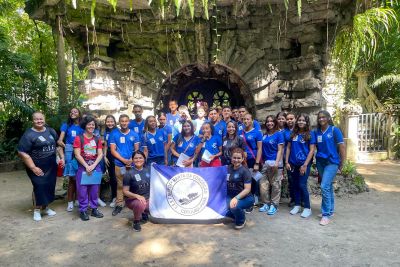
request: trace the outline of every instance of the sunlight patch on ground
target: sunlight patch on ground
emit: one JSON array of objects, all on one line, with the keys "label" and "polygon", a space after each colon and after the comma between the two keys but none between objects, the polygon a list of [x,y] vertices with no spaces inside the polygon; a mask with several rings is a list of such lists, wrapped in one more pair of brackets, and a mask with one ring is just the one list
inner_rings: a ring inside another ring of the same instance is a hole
[{"label": "sunlight patch on ground", "polygon": [[74,242],[82,241],[83,237],[84,237],[84,233],[80,231],[70,231],[67,235],[66,239],[69,241]]},{"label": "sunlight patch on ground", "polygon": [[157,239],[152,239],[144,241],[133,249],[132,260],[137,261],[144,261],[149,260],[153,258],[161,258],[173,253],[177,252],[181,249],[175,245],[170,243],[169,239],[163,238],[155,238]]},{"label": "sunlight patch on ground", "polygon": [[73,257],[73,253],[67,252],[62,252],[64,253],[60,253],[53,255],[51,255],[48,257],[50,262],[54,263],[55,264],[61,264],[63,265],[67,263],[65,262]]},{"label": "sunlight patch on ground", "polygon": [[389,184],[375,182],[366,181],[367,185],[372,189],[374,189],[378,191],[385,192],[400,192],[400,187],[398,186],[393,185]]}]

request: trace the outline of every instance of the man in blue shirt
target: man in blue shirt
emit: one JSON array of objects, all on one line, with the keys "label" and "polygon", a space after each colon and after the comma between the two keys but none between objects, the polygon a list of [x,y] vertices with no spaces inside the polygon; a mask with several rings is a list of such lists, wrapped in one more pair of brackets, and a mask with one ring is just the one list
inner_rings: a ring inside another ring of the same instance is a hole
[{"label": "man in blue shirt", "polygon": [[178,105],[176,100],[173,99],[169,101],[169,105],[170,113],[167,113],[166,115],[167,121],[167,125],[169,125],[171,127],[172,131],[172,140],[177,133],[178,135],[178,133],[174,126],[176,122],[180,120],[180,115],[178,111]]},{"label": "man in blue shirt", "polygon": [[209,114],[210,122],[213,124],[214,128],[214,135],[216,135],[220,137],[222,141],[223,136],[225,136],[226,134],[226,125],[225,121],[220,119],[219,115],[216,108],[211,108],[209,112]]},{"label": "man in blue shirt", "polygon": [[133,111],[135,118],[134,120],[130,120],[128,128],[132,130],[141,138],[143,134],[144,124],[145,126],[145,121],[142,116],[143,112],[143,108],[139,105],[134,105],[133,110]]},{"label": "man in blue shirt", "polygon": [[123,184],[123,177],[126,172],[126,168],[130,168],[132,164],[132,156],[133,152],[139,150],[140,141],[139,136],[132,130],[128,129],[129,118],[126,114],[122,114],[119,118],[120,129],[113,130],[109,138],[111,153],[114,157],[115,167],[115,173],[117,181],[117,194],[116,205],[112,213],[113,217],[122,211],[123,199],[123,194],[122,190]]}]

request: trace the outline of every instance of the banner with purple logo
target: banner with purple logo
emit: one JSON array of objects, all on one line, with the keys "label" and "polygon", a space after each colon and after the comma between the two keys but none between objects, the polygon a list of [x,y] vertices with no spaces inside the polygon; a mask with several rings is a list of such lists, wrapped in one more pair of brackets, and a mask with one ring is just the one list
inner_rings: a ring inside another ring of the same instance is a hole
[{"label": "banner with purple logo", "polygon": [[150,197],[150,202],[149,206],[151,217],[157,221],[166,223],[171,222],[185,222],[190,223],[190,221],[213,222],[223,219],[227,211],[227,206],[226,202],[227,194],[227,183],[226,185],[227,170],[226,166],[220,167],[198,168],[189,168],[173,167],[153,164],[151,168]]}]

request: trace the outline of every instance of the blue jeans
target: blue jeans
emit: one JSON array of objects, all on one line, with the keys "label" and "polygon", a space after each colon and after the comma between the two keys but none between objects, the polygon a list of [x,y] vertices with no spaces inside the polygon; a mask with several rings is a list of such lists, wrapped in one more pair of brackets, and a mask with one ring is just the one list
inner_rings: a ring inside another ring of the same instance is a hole
[{"label": "blue jeans", "polygon": [[288,171],[288,175],[290,172],[290,176],[292,179],[292,188],[294,197],[294,201],[296,206],[300,206],[301,205],[301,201],[303,201],[304,208],[310,208],[310,203],[307,180],[308,180],[309,175],[310,171],[310,165],[306,168],[306,172],[302,176],[300,173],[300,167],[302,166],[293,166],[293,172]]},{"label": "blue jeans", "polygon": [[294,185],[293,176],[293,172],[292,172],[289,170],[287,170],[287,172],[288,186],[290,200],[292,203],[295,199],[295,197],[294,190],[295,192]]},{"label": "blue jeans", "polygon": [[322,201],[321,206],[321,212],[323,217],[329,217],[333,215],[334,211],[334,195],[333,182],[339,167],[337,164],[333,164],[328,161],[330,160],[325,159],[317,158],[316,163],[318,172],[322,179],[321,182]]},{"label": "blue jeans", "polygon": [[254,202],[254,198],[252,194],[248,194],[245,198],[238,200],[237,206],[234,208],[230,208],[230,203],[231,199],[229,196],[227,199],[228,213],[227,211],[226,217],[229,217],[234,218],[236,226],[237,225],[242,225],[245,221],[245,212],[244,210],[253,206]]}]

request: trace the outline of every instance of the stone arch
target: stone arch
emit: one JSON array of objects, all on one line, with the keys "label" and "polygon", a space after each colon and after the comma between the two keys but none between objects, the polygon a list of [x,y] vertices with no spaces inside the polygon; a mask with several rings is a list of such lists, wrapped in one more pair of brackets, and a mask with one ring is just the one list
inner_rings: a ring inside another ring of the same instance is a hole
[{"label": "stone arch", "polygon": [[251,112],[255,112],[255,103],[254,98],[247,83],[243,79],[240,75],[231,68],[225,65],[211,63],[207,64],[195,63],[191,63],[183,66],[172,73],[162,84],[158,95],[155,102],[155,110],[167,109],[168,105],[168,101],[171,99],[175,99],[179,101],[184,96],[197,84],[206,83],[210,86],[218,86],[218,83],[225,86],[229,91],[230,96],[235,105],[245,105]]}]

